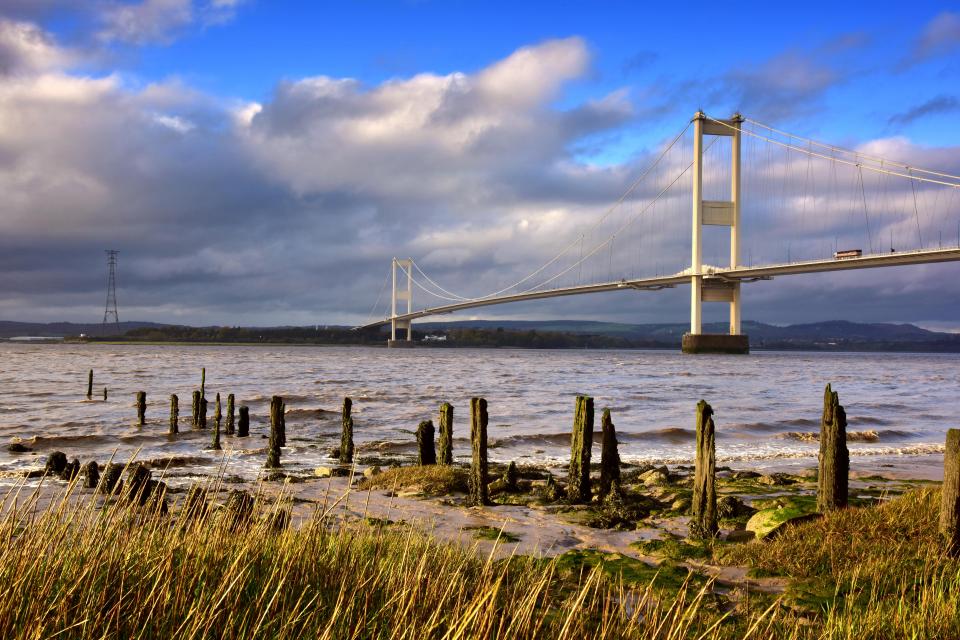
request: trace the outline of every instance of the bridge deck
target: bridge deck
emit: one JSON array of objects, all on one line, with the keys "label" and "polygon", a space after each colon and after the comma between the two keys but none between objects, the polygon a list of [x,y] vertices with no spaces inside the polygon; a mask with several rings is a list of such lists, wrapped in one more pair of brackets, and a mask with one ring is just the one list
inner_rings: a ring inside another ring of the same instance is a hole
[{"label": "bridge deck", "polygon": [[[960,261],[960,246],[946,249],[927,249],[886,254],[874,254],[855,258],[818,260],[731,269],[715,268],[706,268],[702,273],[704,280],[734,281],[767,279],[778,276],[799,274],[954,261]],[[469,309],[529,300],[559,297],[620,290],[657,290],[689,283],[692,273],[684,272],[672,275],[649,278],[623,280],[487,298],[428,308],[407,314],[397,315],[395,319],[402,321],[411,320]],[[393,318],[387,318],[356,328],[361,329],[371,328],[389,324]]]}]

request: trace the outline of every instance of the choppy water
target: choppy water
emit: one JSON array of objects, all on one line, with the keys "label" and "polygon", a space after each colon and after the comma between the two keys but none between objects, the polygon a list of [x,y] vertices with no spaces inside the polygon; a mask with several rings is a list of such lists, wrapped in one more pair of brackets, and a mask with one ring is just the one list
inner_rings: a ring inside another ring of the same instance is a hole
[{"label": "choppy water", "polygon": [[[492,459],[566,461],[575,395],[593,395],[597,408],[610,407],[618,431],[622,459],[691,462],[693,450],[693,413],[696,400],[707,399],[716,411],[718,461],[755,462],[789,459],[816,461],[817,444],[789,434],[818,431],[824,383],[833,382],[847,411],[850,431],[876,431],[875,441],[850,443],[851,455],[881,458],[942,452],[946,429],[954,426],[960,384],[958,355],[757,353],[749,356],[689,356],[663,351],[547,351],[436,349],[391,350],[361,347],[28,345],[4,343],[0,345],[0,439],[24,438],[35,452],[17,455],[0,449],[0,472],[38,466],[49,451],[61,449],[72,459],[106,461],[115,450],[123,461],[139,448],[141,459],[187,458],[170,474],[185,477],[208,472],[225,460],[228,474],[253,479],[264,461],[270,395],[282,395],[286,399],[288,444],[283,459],[285,467],[301,471],[329,461],[328,450],[339,442],[339,405],[345,394],[354,398],[355,437],[360,456],[413,452],[417,422],[436,417],[438,405],[445,400],[455,404],[455,456],[465,460],[469,455],[468,398],[477,395],[488,398]],[[251,438],[223,436],[224,454],[209,450],[210,433],[190,429],[190,395],[199,385],[201,367],[206,367],[211,426],[215,393],[235,393],[238,405],[250,406]],[[170,393],[180,396],[181,434],[172,439],[167,436]],[[148,392],[147,426],[135,425],[134,393],[139,389]],[[86,372],[95,369],[95,401],[86,402]],[[109,387],[109,402],[100,401],[103,386]]]}]

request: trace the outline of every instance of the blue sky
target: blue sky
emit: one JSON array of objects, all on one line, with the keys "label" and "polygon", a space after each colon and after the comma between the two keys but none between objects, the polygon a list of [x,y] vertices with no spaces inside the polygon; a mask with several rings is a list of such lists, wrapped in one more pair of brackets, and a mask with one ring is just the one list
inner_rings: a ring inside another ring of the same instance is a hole
[{"label": "blue sky", "polygon": [[[479,269],[507,282],[550,256],[550,243],[526,244],[521,231],[533,224],[568,240],[613,202],[663,141],[680,129],[698,107],[722,116],[738,110],[787,130],[852,147],[878,145],[910,155],[909,160],[959,172],[960,10],[948,3],[793,3],[675,3],[653,9],[639,2],[307,2],[251,0],[102,0],[80,3],[58,0],[10,0],[0,8],[0,91],[9,94],[0,116],[23,127],[0,139],[9,166],[0,163],[0,186],[13,195],[0,209],[6,256],[0,263],[8,284],[0,288],[0,317],[15,319],[83,320],[98,315],[100,245],[120,246],[126,291],[119,296],[127,318],[230,324],[350,322],[363,318],[391,256],[417,252],[457,291],[470,291]],[[956,303],[928,300],[928,272],[898,270],[896,292],[877,302],[870,278],[835,283],[836,301],[860,299],[849,319],[922,322],[932,326],[958,326]],[[488,311],[508,317],[587,317],[643,321],[684,320],[682,295],[653,310],[600,299],[586,309],[570,302]],[[785,302],[822,283],[812,280],[767,294],[745,316],[780,323],[836,316]],[[414,127],[403,118],[437,98],[448,104]],[[226,287],[232,288],[221,305],[186,303]],[[168,229],[187,220],[197,225],[197,235],[175,238]],[[473,149],[453,149],[463,135],[478,136]],[[470,248],[460,241],[469,232],[487,234]],[[364,296],[333,282],[349,276]],[[303,291],[303,278],[317,279],[322,290]],[[330,251],[323,251],[333,230],[341,234]],[[240,237],[244,226],[256,230],[256,239]],[[534,75],[523,76],[526,63],[537,65]],[[435,124],[448,115],[459,124]],[[950,266],[932,272],[949,278]]]}]

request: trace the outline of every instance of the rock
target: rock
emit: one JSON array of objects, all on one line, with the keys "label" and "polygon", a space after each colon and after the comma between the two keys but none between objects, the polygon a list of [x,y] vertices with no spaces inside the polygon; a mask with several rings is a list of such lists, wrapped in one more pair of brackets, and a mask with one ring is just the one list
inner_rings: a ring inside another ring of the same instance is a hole
[{"label": "rock", "polygon": [[549,502],[554,502],[562,500],[565,495],[564,488],[559,485],[552,474],[549,474],[546,480],[541,491],[541,494],[544,499]]},{"label": "rock", "polygon": [[688,513],[692,504],[690,497],[682,497],[673,501],[671,505],[671,510],[676,512],[685,514]]},{"label": "rock", "polygon": [[208,495],[208,491],[202,486],[195,484],[190,487],[185,499],[181,513],[184,518],[201,518],[206,516],[209,511]]},{"label": "rock", "polygon": [[45,472],[51,475],[61,475],[66,468],[68,463],[66,454],[60,451],[55,451],[48,455],[45,467]]},{"label": "rock", "polygon": [[32,451],[20,442],[15,442],[7,445],[7,451],[11,453],[24,453]]},{"label": "rock", "polygon": [[785,473],[780,473],[778,472],[767,475],[762,475],[757,478],[757,482],[763,484],[773,486],[783,486],[795,484],[797,481]]},{"label": "rock", "polygon": [[807,501],[799,502],[786,499],[778,506],[758,511],[747,521],[745,529],[754,533],[758,539],[768,538],[789,523],[796,523],[821,517],[821,514],[816,513],[816,505]]},{"label": "rock", "polygon": [[363,476],[368,479],[370,479],[382,473],[381,467],[377,465],[374,465],[367,468],[363,471]]},{"label": "rock", "polygon": [[663,466],[658,468],[652,469],[640,475],[638,478],[646,487],[650,487],[667,484],[670,482],[668,467]]},{"label": "rock", "polygon": [[271,530],[278,533],[285,531],[289,526],[291,518],[290,510],[280,509],[270,513],[267,517],[268,525]]},{"label": "rock", "polygon": [[727,495],[720,497],[717,501],[717,513],[719,518],[724,519],[730,519],[754,513],[757,510],[747,505],[739,498],[734,496]]},{"label": "rock", "polygon": [[752,479],[761,477],[760,473],[753,471],[745,471],[736,471],[732,472],[731,477],[732,479],[737,480]]},{"label": "rock", "polygon": [[329,449],[329,457],[336,460],[340,458],[341,449],[338,445]]},{"label": "rock", "polygon": [[349,468],[338,466],[333,467],[327,466],[319,466],[314,469],[314,475],[319,478],[338,477],[344,477],[349,476],[350,472]]},{"label": "rock", "polygon": [[738,543],[743,542],[747,542],[755,538],[755,534],[753,531],[749,531],[745,529],[732,530],[726,535],[725,540],[728,542],[734,542]]}]

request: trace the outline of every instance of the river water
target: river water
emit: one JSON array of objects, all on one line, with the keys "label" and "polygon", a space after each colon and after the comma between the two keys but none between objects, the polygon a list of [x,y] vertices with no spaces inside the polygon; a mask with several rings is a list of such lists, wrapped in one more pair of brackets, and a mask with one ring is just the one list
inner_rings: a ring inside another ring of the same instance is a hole
[{"label": "river water", "polygon": [[[832,383],[848,413],[848,431],[869,432],[864,442],[850,442],[852,465],[879,467],[908,460],[935,478],[941,466],[946,428],[956,427],[956,403],[960,396],[959,355],[949,354],[754,353],[748,356],[689,356],[667,351],[409,349],[354,347],[18,344],[0,343],[0,436],[6,442],[20,439],[34,451],[20,454],[0,450],[0,473],[41,466],[48,452],[61,449],[72,459],[106,461],[113,455],[124,461],[135,453],[143,460],[176,459],[167,476],[186,481],[221,467],[227,475],[253,480],[264,462],[270,395],[285,397],[288,445],[283,454],[284,468],[299,473],[329,462],[329,449],[339,443],[339,407],[344,395],[354,400],[355,439],[359,457],[412,454],[415,449],[414,429],[421,419],[436,419],[439,403],[449,400],[455,407],[455,457],[469,460],[469,397],[487,398],[492,460],[563,464],[568,458],[575,395],[586,394],[595,397],[598,430],[600,409],[610,407],[624,461],[692,462],[694,405],[702,397],[715,409],[718,463],[746,467],[815,464],[818,444],[800,435],[818,431],[824,384]],[[190,393],[199,386],[201,367],[205,367],[210,426],[215,394],[235,393],[237,404],[250,407],[251,438],[222,437],[224,452],[210,450],[211,433],[190,428]],[[168,437],[169,394],[180,397],[181,435]],[[138,428],[133,400],[137,390],[147,391],[147,426]],[[94,401],[86,401],[87,370],[95,370]],[[109,401],[101,400],[104,385],[109,389]]]}]

